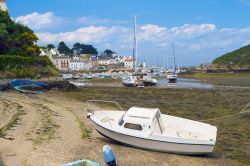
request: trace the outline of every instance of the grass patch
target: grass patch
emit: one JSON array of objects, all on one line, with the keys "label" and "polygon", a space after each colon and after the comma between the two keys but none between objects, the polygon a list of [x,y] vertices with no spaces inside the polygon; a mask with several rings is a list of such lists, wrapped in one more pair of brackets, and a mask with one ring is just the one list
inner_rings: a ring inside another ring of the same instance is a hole
[{"label": "grass patch", "polygon": [[[157,108],[160,108],[161,112],[172,115],[186,118],[196,120],[215,118],[235,113],[241,110],[246,103],[250,102],[250,90],[235,89],[231,90],[224,89],[206,90],[174,89],[143,88],[145,89],[134,88],[98,87],[89,87],[73,92],[61,92],[70,98],[74,98],[82,101],[91,100],[113,100],[119,102],[125,110],[133,106]],[[209,123],[218,127],[218,131],[217,142],[215,148],[215,153],[221,154],[225,157],[237,160],[243,163],[250,164],[250,137],[249,139],[250,131],[250,117],[249,113],[247,113],[233,118],[217,121],[210,121]]]},{"label": "grass patch", "polygon": [[107,78],[103,79],[93,79],[87,81],[90,83],[121,83],[121,80],[120,79],[116,79]]},{"label": "grass patch", "polygon": [[76,119],[79,125],[79,126],[81,133],[81,138],[83,139],[90,138],[90,132],[87,128],[86,129],[84,124],[79,117],[71,110],[69,110],[74,116]]},{"label": "grass patch", "polygon": [[[34,125],[35,130],[30,132],[30,133],[25,134],[33,141],[34,146],[41,145],[42,145],[49,142],[50,140],[54,139],[57,132],[57,130],[60,126],[55,123],[52,117],[52,116],[56,116],[53,111],[52,111],[47,107],[43,105],[36,105],[41,108],[39,108],[40,118],[38,122]],[[33,134],[35,135],[32,135]]]},{"label": "grass patch", "polygon": [[22,110],[22,106],[19,105],[17,108],[16,112],[8,123],[9,124],[4,125],[1,129],[0,127],[0,136],[1,138],[5,138],[7,136],[9,129],[10,131],[13,127],[17,126],[16,125],[19,121],[21,116],[25,114],[23,108]]}]

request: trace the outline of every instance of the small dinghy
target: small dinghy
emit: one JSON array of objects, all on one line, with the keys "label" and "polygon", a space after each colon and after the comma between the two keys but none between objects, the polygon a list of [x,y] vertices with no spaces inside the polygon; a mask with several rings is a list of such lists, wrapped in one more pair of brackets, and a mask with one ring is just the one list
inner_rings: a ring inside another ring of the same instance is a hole
[{"label": "small dinghy", "polygon": [[122,110],[118,111],[110,110],[110,106],[108,109],[101,108],[96,105],[96,103],[101,101],[88,101],[89,109],[88,107],[89,112],[88,117],[93,124],[96,130],[102,135],[116,141],[127,145],[144,149],[158,151],[182,154],[194,155],[207,154],[212,152],[216,143],[217,132],[217,128],[209,124],[173,116],[162,114],[158,108],[145,108],[133,107],[124,112],[118,103],[109,101],[106,105],[112,103],[116,104]]},{"label": "small dinghy", "polygon": [[102,166],[100,164],[89,160],[77,160],[79,161],[75,161],[71,163],[62,165],[63,166]]},{"label": "small dinghy", "polygon": [[113,151],[109,145],[105,145],[104,147],[103,145],[103,158],[107,166],[118,166],[118,163],[115,155]]},{"label": "small dinghy", "polygon": [[34,93],[39,94],[44,92],[48,90],[49,88],[49,87],[46,83],[30,80],[12,80],[10,83],[12,87],[18,91],[26,93]]}]

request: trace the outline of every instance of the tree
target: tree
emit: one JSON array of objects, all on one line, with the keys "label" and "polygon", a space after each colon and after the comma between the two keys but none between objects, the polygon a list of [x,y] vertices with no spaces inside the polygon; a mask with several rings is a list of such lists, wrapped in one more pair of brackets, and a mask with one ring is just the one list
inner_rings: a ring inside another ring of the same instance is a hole
[{"label": "tree", "polygon": [[94,55],[98,54],[97,49],[92,46],[93,45],[88,45],[82,44],[82,49],[81,54],[96,54]]},{"label": "tree", "polygon": [[52,49],[56,48],[55,47],[53,44],[49,44],[48,43],[47,48]]},{"label": "tree", "polygon": [[64,54],[70,56],[72,56],[72,52],[70,48],[63,42],[63,41],[58,44],[58,49],[59,53]]},{"label": "tree", "polygon": [[80,43],[76,43],[73,45],[72,52],[75,53],[76,55],[80,55],[82,51],[82,45]]},{"label": "tree", "polygon": [[103,59],[111,59],[113,56],[114,53],[116,53],[111,50],[107,49],[101,53],[100,58]]},{"label": "tree", "polygon": [[37,56],[41,53],[36,43],[38,41],[38,37],[33,33],[33,31],[26,26],[16,22],[11,19],[8,12],[5,12],[0,10],[0,54],[10,54],[24,56]]},{"label": "tree", "polygon": [[93,45],[88,45],[77,43],[76,42],[73,46],[72,51],[73,52],[78,55],[81,54],[98,54],[97,49],[92,46]]},{"label": "tree", "polygon": [[115,53],[111,50],[107,49],[103,52],[108,55],[113,55]]}]

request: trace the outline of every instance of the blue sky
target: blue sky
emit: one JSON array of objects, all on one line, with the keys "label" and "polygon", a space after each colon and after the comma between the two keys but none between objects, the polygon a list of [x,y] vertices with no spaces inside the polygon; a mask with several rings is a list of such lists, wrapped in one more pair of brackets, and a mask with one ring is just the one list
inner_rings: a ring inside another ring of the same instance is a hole
[{"label": "blue sky", "polygon": [[141,62],[145,59],[148,64],[154,64],[163,65],[167,58],[170,65],[172,62],[171,53],[172,55],[171,42],[175,42],[176,54],[179,66],[197,65],[204,62],[210,62],[218,56],[250,43],[250,0],[159,0],[155,1],[151,0],[76,0],[72,1],[68,0],[37,0],[13,1],[7,0],[8,7],[13,18],[29,26],[36,32],[40,39],[38,44],[43,45],[50,43],[56,44],[63,40],[70,46],[76,42],[92,44],[101,51],[107,48],[116,51],[121,55],[132,55],[133,21],[134,14],[138,16],[138,58]]}]

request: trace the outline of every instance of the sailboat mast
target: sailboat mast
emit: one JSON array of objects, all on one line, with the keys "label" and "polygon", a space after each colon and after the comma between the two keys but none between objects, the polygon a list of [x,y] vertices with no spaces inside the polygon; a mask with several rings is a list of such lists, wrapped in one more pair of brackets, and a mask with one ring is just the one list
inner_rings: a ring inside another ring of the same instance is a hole
[{"label": "sailboat mast", "polygon": [[175,52],[174,43],[172,43],[173,52],[174,64],[175,67],[174,68],[175,73],[177,69],[176,65],[176,61]]},{"label": "sailboat mast", "polygon": [[137,26],[136,27],[137,22],[137,18],[135,15],[134,26],[134,39],[133,54],[133,59],[134,61],[133,62],[134,64],[133,65],[135,71],[137,64],[137,39],[136,35],[137,31],[136,32]]}]

